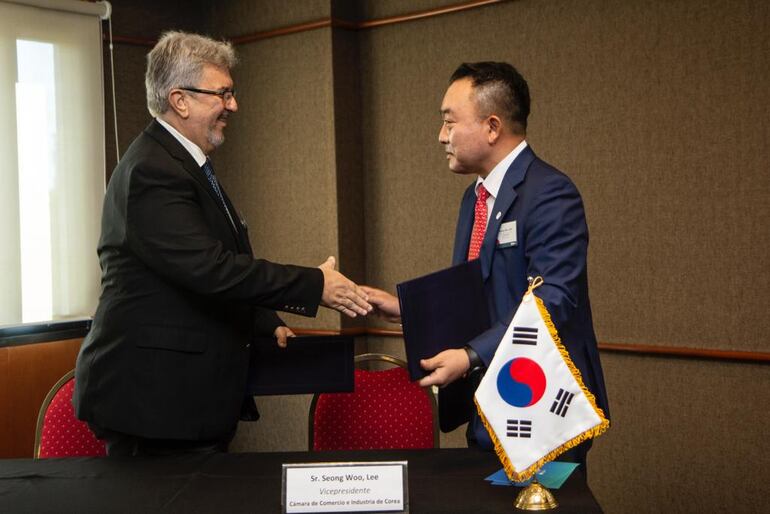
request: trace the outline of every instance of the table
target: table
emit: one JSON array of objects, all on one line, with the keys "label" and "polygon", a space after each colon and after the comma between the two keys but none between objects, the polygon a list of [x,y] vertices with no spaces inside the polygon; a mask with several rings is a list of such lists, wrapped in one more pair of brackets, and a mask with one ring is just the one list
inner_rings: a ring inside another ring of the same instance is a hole
[{"label": "table", "polygon": [[[519,512],[512,505],[519,488],[494,486],[482,479],[501,468],[495,454],[474,449],[432,449],[380,451],[244,453],[125,459],[111,458],[17,459],[0,460],[0,512],[27,513],[63,513],[72,512],[129,513],[174,512],[187,513],[281,513],[281,465],[285,463],[407,460],[410,512],[414,514],[471,514]],[[578,469],[559,490],[553,491],[561,506],[553,512],[593,513],[602,511],[585,482],[584,474]]]}]

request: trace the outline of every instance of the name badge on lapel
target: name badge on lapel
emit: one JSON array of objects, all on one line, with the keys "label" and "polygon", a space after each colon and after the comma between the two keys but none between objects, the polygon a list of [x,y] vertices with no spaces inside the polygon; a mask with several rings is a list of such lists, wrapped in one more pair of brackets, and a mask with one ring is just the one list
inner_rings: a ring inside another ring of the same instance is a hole
[{"label": "name badge on lapel", "polygon": [[513,221],[502,223],[498,232],[497,244],[497,248],[504,248],[517,246],[517,239],[516,220]]}]

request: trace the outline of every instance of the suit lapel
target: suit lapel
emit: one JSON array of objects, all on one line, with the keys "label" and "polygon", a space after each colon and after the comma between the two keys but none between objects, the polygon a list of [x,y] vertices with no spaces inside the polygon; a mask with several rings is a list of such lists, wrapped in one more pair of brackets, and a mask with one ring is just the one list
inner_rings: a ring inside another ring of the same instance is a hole
[{"label": "suit lapel", "polygon": [[514,160],[506,172],[494,203],[485,234],[480,253],[483,280],[486,281],[490,275],[492,259],[497,241],[497,236],[501,225],[517,196],[515,189],[524,179],[526,171],[536,156],[528,145]]},{"label": "suit lapel", "polygon": [[[178,140],[154,119],[144,131],[155,140],[174,158],[180,162],[182,166],[202,187],[212,199],[222,215],[227,221],[235,238],[236,242],[240,245],[240,236],[237,229],[233,225],[230,220],[224,206],[211,185],[204,173],[190,153],[181,144]],[[237,216],[234,210],[230,210],[233,216]],[[220,185],[220,189],[224,196],[224,191]]]},{"label": "suit lapel", "polygon": [[250,244],[246,230],[245,221],[241,218],[240,214],[235,208],[225,191],[220,184],[220,188],[228,208],[236,225],[236,235],[242,251],[251,255],[253,255],[253,251]]},{"label": "suit lapel", "polygon": [[195,180],[199,182],[213,199],[220,203],[207,178],[192,156],[181,144],[177,139],[154,119],[144,131],[158,142],[170,155],[181,163],[183,167]]}]

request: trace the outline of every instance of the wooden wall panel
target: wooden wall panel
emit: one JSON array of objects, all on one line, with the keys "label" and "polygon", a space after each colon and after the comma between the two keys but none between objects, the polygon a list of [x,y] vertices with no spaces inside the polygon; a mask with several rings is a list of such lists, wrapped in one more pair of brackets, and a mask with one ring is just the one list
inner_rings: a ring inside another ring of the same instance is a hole
[{"label": "wooden wall panel", "polygon": [[71,339],[61,341],[6,347],[0,348],[0,458],[27,458],[33,456],[34,432],[40,405],[51,387],[67,372],[74,368],[77,354],[83,339]]}]

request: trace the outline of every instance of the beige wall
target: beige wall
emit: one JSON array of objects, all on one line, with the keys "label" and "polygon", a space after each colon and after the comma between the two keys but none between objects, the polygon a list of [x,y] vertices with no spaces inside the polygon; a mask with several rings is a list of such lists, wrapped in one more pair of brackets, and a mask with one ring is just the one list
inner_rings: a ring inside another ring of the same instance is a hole
[{"label": "beige wall", "polygon": [[766,475],[770,460],[770,446],[766,434],[768,415],[759,405],[767,404],[770,388],[770,373],[767,365],[758,365],[651,357],[628,356],[604,353],[603,361],[612,410],[612,426],[606,435],[596,441],[590,455],[590,484],[595,495],[607,512],[649,513],[672,512],[736,512],[755,513],[765,511],[768,491]]},{"label": "beige wall", "polygon": [[[235,70],[240,110],[228,129],[226,146],[214,157],[219,176],[248,221],[254,246],[260,257],[315,266],[329,254],[341,254],[343,272],[390,289],[401,281],[448,265],[460,195],[471,179],[450,174],[437,142],[438,109],[449,75],[461,61],[505,60],[517,65],[528,80],[534,98],[528,138],[538,155],[571,175],[583,194],[591,231],[590,268],[596,330],[601,341],[770,352],[764,292],[768,290],[768,229],[770,185],[767,175],[770,48],[767,38],[770,4],[759,1],[680,0],[676,2],[525,0],[358,32],[327,28],[240,45],[241,66]],[[710,512],[725,504],[742,513],[760,510],[759,500],[770,492],[762,476],[770,450],[762,429],[770,422],[765,407],[770,399],[770,374],[766,365],[602,353],[614,423],[591,451],[591,486],[607,512]],[[202,31],[234,36],[343,14],[370,19],[455,3],[440,0],[288,3],[267,1],[202,3],[189,20],[174,20]],[[308,398],[260,399],[263,420],[242,427],[235,442],[236,450],[304,449]],[[140,76],[145,49],[117,45],[121,142],[146,122]],[[142,2],[114,2],[116,27],[141,23]],[[335,328],[343,325],[338,316],[327,312],[319,320],[288,319],[295,326]],[[401,340],[370,338],[369,347],[401,354]],[[443,437],[443,445],[463,445],[459,432]]]},{"label": "beige wall", "polygon": [[[319,265],[330,255],[339,255],[337,187],[331,71],[331,33],[326,29],[298,34],[290,38],[275,38],[239,47],[241,63],[235,72],[240,109],[230,125],[221,155],[215,155],[215,166],[221,170],[222,182],[247,221],[254,250],[257,256],[273,261],[311,266]],[[258,403],[262,418],[259,423],[241,423],[234,445],[238,450],[287,448],[300,450],[307,449],[307,416],[310,396],[259,398]],[[282,314],[288,325],[319,328],[340,328],[340,315],[322,308],[317,319]],[[343,271],[347,263],[341,261]]]},{"label": "beige wall", "polygon": [[529,81],[533,101],[528,140],[541,157],[567,172],[582,190],[591,231],[591,282],[598,333],[602,340],[745,350],[767,350],[768,321],[763,297],[770,284],[768,249],[770,233],[762,222],[770,217],[770,181],[767,177],[767,157],[770,53],[766,35],[768,8],[764,2],[520,1],[367,31],[362,34],[362,75],[367,221],[375,234],[367,233],[367,261],[371,279],[388,285],[448,262],[460,192],[471,180],[450,174],[437,142],[438,109],[448,77],[461,60],[503,60],[515,63]]}]

